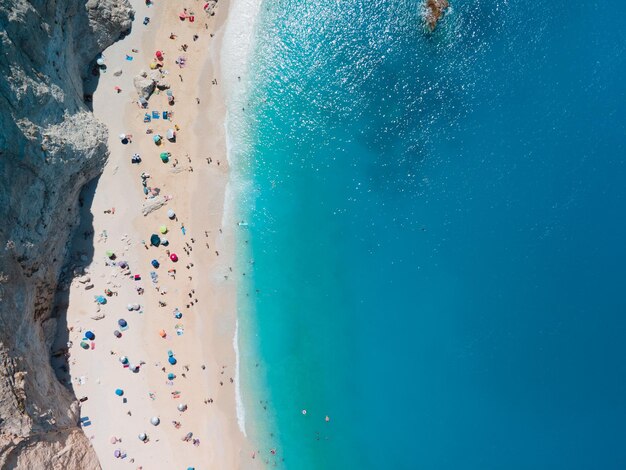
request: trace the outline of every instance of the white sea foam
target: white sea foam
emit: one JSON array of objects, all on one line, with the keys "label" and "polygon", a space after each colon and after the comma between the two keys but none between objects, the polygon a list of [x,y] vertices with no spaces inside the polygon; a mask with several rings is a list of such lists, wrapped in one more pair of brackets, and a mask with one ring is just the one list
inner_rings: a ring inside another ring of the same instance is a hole
[{"label": "white sea foam", "polygon": [[[236,152],[244,151],[245,140],[241,116],[231,111],[240,109],[239,103],[245,98],[248,91],[246,87],[249,61],[253,49],[257,14],[263,0],[232,0],[230,6],[220,53],[221,67],[221,80],[224,86],[227,109],[225,123],[226,155],[231,169],[229,182],[226,188],[223,219],[224,226],[232,226],[239,198],[244,194],[246,183],[237,167],[234,156]],[[243,435],[247,437],[246,428],[246,412],[241,394],[240,375],[239,322],[237,318],[233,340],[236,361],[235,370],[235,395],[238,426]],[[240,137],[235,148],[232,138],[233,135]]]},{"label": "white sea foam", "polygon": [[236,407],[237,419],[239,428],[243,435],[247,437],[245,422],[245,408],[241,397],[240,378],[240,355],[238,343],[239,327],[239,323],[237,319],[236,323],[235,332],[233,340],[233,345],[235,352],[236,361],[235,368],[235,382],[236,386],[235,391]]}]

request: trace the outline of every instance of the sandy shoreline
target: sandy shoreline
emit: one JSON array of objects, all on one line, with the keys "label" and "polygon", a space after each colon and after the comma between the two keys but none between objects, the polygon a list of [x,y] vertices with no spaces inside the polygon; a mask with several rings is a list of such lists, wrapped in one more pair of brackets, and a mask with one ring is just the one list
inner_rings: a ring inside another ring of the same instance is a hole
[{"label": "sandy shoreline", "polygon": [[[90,438],[104,469],[131,463],[131,468],[155,469],[194,468],[248,468],[251,464],[251,447],[237,426],[235,395],[235,352],[233,346],[236,321],[236,271],[234,263],[234,227],[222,226],[228,171],[224,132],[225,105],[220,82],[219,56],[223,31],[228,12],[227,0],[220,1],[212,18],[203,12],[203,2],[157,3],[149,7],[142,2],[132,1],[136,16],[131,34],[103,52],[108,70],[102,74],[93,97],[94,115],[109,127],[110,157],[102,177],[83,193],[83,218],[73,243],[73,262],[79,266],[66,298],[60,300],[60,309],[67,305],[66,321],[69,334],[62,325],[56,348],[71,340],[68,379],[78,398],[86,398],[81,407],[84,433]],[[176,102],[170,107],[164,91],[150,97],[148,110],[139,109],[132,79],[141,70],[147,71],[157,49],[165,53],[164,68]],[[142,171],[149,174],[145,185],[171,198],[165,206],[145,216],[140,211],[146,199],[141,182]],[[151,137],[177,125],[177,142],[156,146]],[[158,233],[161,225],[167,225],[169,246],[149,247],[151,234]],[[145,111],[173,111],[171,121],[160,119],[143,123]],[[195,22],[179,21],[178,14],[184,7],[195,14]],[[122,145],[119,133],[133,134],[132,142]],[[171,161],[162,164],[159,153],[171,151]],[[188,61],[182,69],[173,62],[182,55]],[[134,152],[141,156],[141,164],[130,164]],[[178,359],[175,365],[168,364],[168,350]],[[107,302],[99,307],[94,298],[102,294]],[[166,249],[180,257],[176,263],[169,259]],[[168,208],[176,212],[176,220],[167,219]],[[88,330],[96,334],[93,341],[84,339]],[[128,311],[128,304],[139,304],[141,309]],[[151,282],[151,272],[158,274],[158,283]],[[115,260],[107,258],[107,249],[115,253]],[[174,318],[175,308],[182,312],[182,318]],[[151,17],[148,26],[141,24],[145,16]],[[189,442],[181,439],[189,433],[194,433]],[[180,403],[188,407],[183,413],[177,409]],[[119,327],[120,318],[127,322],[127,328]],[[150,424],[153,417],[160,418],[157,426]],[[127,261],[129,268],[120,267],[119,261]],[[119,361],[126,356],[131,368]],[[151,265],[152,259],[160,263],[157,269]],[[137,436],[146,433],[147,443]],[[121,337],[114,336],[114,330],[121,331]],[[126,458],[115,457],[117,450]],[[138,372],[129,370],[138,364]],[[145,134],[149,127],[155,134]],[[79,345],[84,340],[88,350]]]}]

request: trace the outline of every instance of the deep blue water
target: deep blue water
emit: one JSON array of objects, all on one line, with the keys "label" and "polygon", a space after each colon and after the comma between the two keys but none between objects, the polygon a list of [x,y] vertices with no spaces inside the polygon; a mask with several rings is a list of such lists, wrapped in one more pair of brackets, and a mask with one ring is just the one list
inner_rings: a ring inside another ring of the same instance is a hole
[{"label": "deep blue water", "polygon": [[262,4],[244,111],[237,116],[248,145],[234,143],[235,177],[247,180],[253,189],[239,195],[241,215],[250,225],[241,229],[242,263],[248,272],[240,292],[246,382],[267,404],[267,411],[249,397],[248,418],[267,458],[269,445],[278,447],[276,459],[289,469],[555,469],[626,469],[626,53],[626,2],[451,0],[453,8],[432,35],[422,29],[418,1],[327,1],[278,0]]}]

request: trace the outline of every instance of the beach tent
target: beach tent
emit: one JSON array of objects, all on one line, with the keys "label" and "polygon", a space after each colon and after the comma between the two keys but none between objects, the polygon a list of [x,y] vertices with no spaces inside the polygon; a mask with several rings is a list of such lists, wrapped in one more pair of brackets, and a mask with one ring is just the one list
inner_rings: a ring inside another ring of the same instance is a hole
[{"label": "beach tent", "polygon": [[93,332],[88,330],[88,331],[85,332],[85,337],[90,340],[94,340],[95,338],[95,336]]},{"label": "beach tent", "polygon": [[160,245],[161,241],[160,236],[156,234],[152,234],[150,240],[151,245],[157,247]]},{"label": "beach tent", "polygon": [[151,265],[155,268],[159,268],[160,264],[159,263],[156,259],[154,259],[151,261]]},{"label": "beach tent", "polygon": [[163,225],[159,227],[159,230],[161,234],[166,234],[168,230],[167,227],[168,226]]},{"label": "beach tent", "polygon": [[178,261],[178,258],[176,254],[174,253],[173,252],[170,256],[171,261],[176,262]]},{"label": "beach tent", "polygon": [[118,389],[115,390],[115,394],[118,396],[122,396],[124,394],[123,390],[118,388]]}]

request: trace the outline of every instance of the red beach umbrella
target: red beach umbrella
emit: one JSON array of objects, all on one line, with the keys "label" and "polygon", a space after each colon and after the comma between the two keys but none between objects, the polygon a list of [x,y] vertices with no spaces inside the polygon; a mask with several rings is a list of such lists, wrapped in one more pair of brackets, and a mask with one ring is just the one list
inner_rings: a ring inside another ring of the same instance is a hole
[{"label": "red beach umbrella", "polygon": [[176,254],[174,253],[173,252],[170,256],[171,261],[176,262],[178,261],[178,258]]}]

